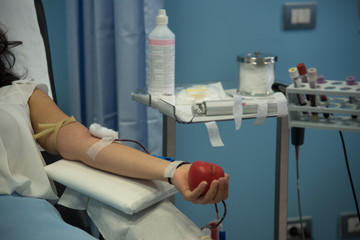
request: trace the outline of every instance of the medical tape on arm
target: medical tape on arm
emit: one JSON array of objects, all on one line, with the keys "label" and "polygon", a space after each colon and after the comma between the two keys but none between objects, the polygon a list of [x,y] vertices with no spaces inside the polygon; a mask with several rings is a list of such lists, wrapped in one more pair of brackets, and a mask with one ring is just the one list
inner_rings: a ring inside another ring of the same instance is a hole
[{"label": "medical tape on arm", "polygon": [[101,150],[112,143],[115,139],[111,137],[103,137],[102,139],[94,144],[87,150],[87,154],[94,160],[96,159],[96,157]]},{"label": "medical tape on arm", "polygon": [[57,151],[58,151],[57,142],[57,136],[59,131],[62,127],[74,122],[76,122],[76,120],[73,115],[70,117],[60,121],[57,123],[45,124],[39,123],[38,126],[40,129],[43,128],[48,128],[38,133],[33,135],[33,137],[35,140],[41,137],[51,133],[54,132],[54,146]]},{"label": "medical tape on arm", "polygon": [[190,164],[189,162],[181,161],[175,161],[171,162],[165,169],[164,172],[164,177],[167,178],[168,178],[168,182],[171,184],[172,184],[171,180],[173,177],[175,170],[181,166],[182,165],[186,164]]}]

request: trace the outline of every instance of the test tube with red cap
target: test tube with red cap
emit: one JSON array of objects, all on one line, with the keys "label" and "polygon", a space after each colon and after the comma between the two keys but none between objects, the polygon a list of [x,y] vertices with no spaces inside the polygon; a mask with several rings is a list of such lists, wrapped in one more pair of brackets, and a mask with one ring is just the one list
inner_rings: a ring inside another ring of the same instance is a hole
[{"label": "test tube with red cap", "polygon": [[297,66],[297,67],[300,77],[302,83],[308,83],[307,71],[306,67],[304,63],[299,63]]},{"label": "test tube with red cap", "polygon": [[[347,77],[346,78],[346,84],[349,86],[356,85],[356,80],[354,76],[349,76]],[[356,103],[356,97],[349,97],[349,102],[353,104]],[[352,115],[352,118],[355,119],[357,118],[357,115]]]},{"label": "test tube with red cap", "polygon": [[[297,68],[299,73],[299,77],[300,77],[302,83],[308,83],[308,76],[307,72],[308,74],[306,67],[304,63],[299,63],[298,65],[297,63]],[[310,97],[307,93],[306,95],[306,98],[309,102],[310,98]]]}]

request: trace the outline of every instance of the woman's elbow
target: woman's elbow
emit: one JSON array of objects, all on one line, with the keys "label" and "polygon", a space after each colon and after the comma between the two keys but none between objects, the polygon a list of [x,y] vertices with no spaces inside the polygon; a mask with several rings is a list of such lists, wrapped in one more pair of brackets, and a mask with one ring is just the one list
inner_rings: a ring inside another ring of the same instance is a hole
[{"label": "woman's elbow", "polygon": [[63,127],[59,132],[57,142],[57,152],[64,158],[70,160],[83,160],[86,156],[87,151],[94,143],[98,141],[98,139],[93,137],[87,128],[80,123],[76,122]]}]

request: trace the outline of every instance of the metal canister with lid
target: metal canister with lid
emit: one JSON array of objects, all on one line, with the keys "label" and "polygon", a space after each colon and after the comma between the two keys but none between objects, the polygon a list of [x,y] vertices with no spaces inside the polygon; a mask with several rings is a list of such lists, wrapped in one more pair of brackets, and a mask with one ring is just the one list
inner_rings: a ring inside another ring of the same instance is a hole
[{"label": "metal canister with lid", "polygon": [[239,63],[239,92],[241,95],[260,96],[265,96],[269,95],[273,93],[271,87],[274,82],[275,78],[275,62],[277,62],[277,57],[270,54],[266,54],[258,52],[249,53],[241,54],[237,56],[237,60]]}]

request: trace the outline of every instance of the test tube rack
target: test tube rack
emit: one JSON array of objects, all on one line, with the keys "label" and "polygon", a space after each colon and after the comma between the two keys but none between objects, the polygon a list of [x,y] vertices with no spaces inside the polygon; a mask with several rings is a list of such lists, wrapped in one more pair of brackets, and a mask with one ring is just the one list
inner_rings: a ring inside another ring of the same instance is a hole
[{"label": "test tube rack", "polygon": [[[302,83],[300,87],[295,88],[293,84],[287,87],[286,92],[288,102],[289,122],[289,127],[315,128],[333,130],[353,131],[360,132],[360,84],[356,82],[356,85],[346,85],[345,81],[326,80],[326,82],[321,84],[317,84],[316,88],[310,88],[308,84]],[[315,95],[317,104],[313,108],[308,100],[305,105],[299,106],[297,98],[297,94],[303,95],[304,99],[306,99],[306,95]],[[321,102],[319,97],[323,95],[327,97],[327,102]],[[349,98],[351,97],[356,100],[354,103],[350,103]],[[317,119],[313,119],[312,114],[317,113]],[[330,114],[325,118],[324,113]]]}]

